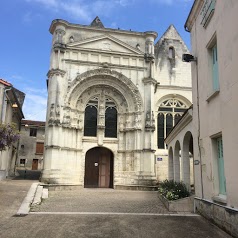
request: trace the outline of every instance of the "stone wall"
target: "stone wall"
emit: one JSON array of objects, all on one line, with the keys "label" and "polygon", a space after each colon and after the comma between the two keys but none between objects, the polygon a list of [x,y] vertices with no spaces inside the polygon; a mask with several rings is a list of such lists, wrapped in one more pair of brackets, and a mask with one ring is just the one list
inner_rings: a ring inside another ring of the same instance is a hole
[{"label": "stone wall", "polygon": [[230,234],[235,237],[238,237],[238,210],[234,209],[214,203],[210,201],[196,198],[195,197],[194,202],[195,211],[214,223],[221,228]]}]

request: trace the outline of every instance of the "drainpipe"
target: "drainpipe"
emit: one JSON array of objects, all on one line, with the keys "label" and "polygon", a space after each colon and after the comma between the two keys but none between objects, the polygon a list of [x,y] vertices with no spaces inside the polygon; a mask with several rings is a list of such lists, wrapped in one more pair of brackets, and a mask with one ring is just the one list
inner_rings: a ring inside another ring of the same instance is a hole
[{"label": "drainpipe", "polygon": [[9,88],[4,89],[3,97],[3,101],[1,102],[3,102],[2,106],[1,115],[1,121],[2,123],[5,122],[5,118],[6,110],[7,102],[6,104],[5,98],[8,98],[9,101],[9,99],[7,95],[7,91],[9,91],[13,88],[11,87]]},{"label": "drainpipe", "polygon": [[[200,142],[200,111],[200,107],[199,98],[200,100],[199,92],[199,88],[198,75],[198,61],[196,61],[196,77],[197,97],[197,109],[198,117],[197,115],[198,121],[198,148],[199,152],[200,166],[200,174],[201,184],[201,188],[202,200],[204,197],[203,180],[202,163],[201,149]],[[197,38],[196,21],[194,30],[195,29],[196,49],[196,53],[198,52],[197,49]]]},{"label": "drainpipe", "polygon": [[[198,77],[198,61],[196,60],[196,83],[197,91],[196,89],[197,97],[197,109],[198,117],[197,115],[198,121],[198,148],[199,152],[200,166],[200,174],[201,184],[201,188],[202,200],[204,197],[203,178],[202,165],[201,147],[200,144],[200,107],[199,98],[200,100],[198,86],[199,86]],[[196,21],[194,25],[195,32],[196,46],[195,44],[196,50],[196,54],[198,51],[197,42],[197,38]],[[191,33],[187,26],[187,20],[184,26],[185,31]],[[191,10],[189,14],[189,16],[194,6],[196,1],[195,0]]]}]

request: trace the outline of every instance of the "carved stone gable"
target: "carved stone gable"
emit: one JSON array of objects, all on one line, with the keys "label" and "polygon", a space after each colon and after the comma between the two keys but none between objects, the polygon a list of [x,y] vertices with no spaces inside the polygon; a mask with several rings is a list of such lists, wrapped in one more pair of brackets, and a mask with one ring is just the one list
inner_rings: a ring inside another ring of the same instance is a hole
[{"label": "carved stone gable", "polygon": [[69,47],[67,48],[79,49],[83,48],[96,50],[99,51],[109,51],[125,53],[130,54],[138,54],[142,55],[143,53],[138,48],[134,47],[133,47],[122,41],[117,39],[114,37],[110,35],[100,35],[100,36],[84,39],[86,40],[71,42],[67,45]]},{"label": "carved stone gable", "polygon": [[93,27],[104,28],[104,26],[102,22],[101,21],[98,16],[92,21],[93,22],[89,25]]}]

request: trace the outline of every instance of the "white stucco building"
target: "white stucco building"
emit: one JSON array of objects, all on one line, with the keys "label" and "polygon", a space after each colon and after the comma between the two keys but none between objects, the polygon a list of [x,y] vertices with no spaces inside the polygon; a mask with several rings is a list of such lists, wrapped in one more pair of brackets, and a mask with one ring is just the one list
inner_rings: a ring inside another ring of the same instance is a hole
[{"label": "white stucco building", "polygon": [[[238,59],[236,58],[238,54],[238,27],[230,27],[238,21],[238,1],[202,0],[195,0],[192,8],[185,25],[185,29],[191,33],[192,45],[192,55],[185,58],[191,61],[192,70],[193,108],[189,109],[175,128],[171,132],[166,139],[170,153],[169,177],[177,180],[181,180],[190,183],[188,175],[190,168],[187,163],[189,152],[189,137],[193,142],[194,169],[195,179],[195,194],[194,207],[196,211],[214,222],[233,236],[238,238],[238,177],[237,173],[238,163],[237,157],[238,151],[238,127],[236,120],[238,113],[236,107],[238,100],[238,95],[236,89],[238,89]],[[181,150],[181,168],[178,164],[178,159],[177,155],[179,150]],[[181,172],[182,177],[177,175]]]},{"label": "white stucco building", "polygon": [[167,178],[168,162],[168,154],[164,139],[183,113],[192,104],[191,85],[191,65],[182,62],[182,53],[188,53],[188,49],[172,24],[156,43],[157,33],[153,31],[139,32],[105,28],[97,16],[89,26],[73,24],[63,20],[54,20],[50,27],[50,32],[53,36],[50,65],[50,69],[48,73],[48,102],[45,145],[44,164],[42,179],[44,183],[63,185],[77,185],[87,187],[104,187],[119,188],[123,187],[138,188],[154,185],[156,181]]},{"label": "white stucco building", "polygon": [[[25,117],[24,116],[22,110],[22,106],[24,101],[25,95],[24,93],[14,88],[12,84],[0,78],[0,124],[5,125],[15,123],[16,130],[20,130],[21,119]],[[5,179],[8,177],[15,175],[15,166],[17,158],[17,154],[18,142],[16,142],[4,151],[0,151],[0,180]]]}]

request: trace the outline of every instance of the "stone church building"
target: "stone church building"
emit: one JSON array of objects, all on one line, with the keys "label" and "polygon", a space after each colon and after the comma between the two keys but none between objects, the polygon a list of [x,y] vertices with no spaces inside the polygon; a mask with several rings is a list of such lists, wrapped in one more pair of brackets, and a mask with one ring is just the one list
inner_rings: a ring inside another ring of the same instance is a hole
[{"label": "stone church building", "polygon": [[156,43],[157,33],[153,31],[139,32],[116,29],[106,28],[97,16],[90,25],[73,24],[63,20],[54,20],[49,29],[53,37],[50,64],[50,69],[48,73],[48,102],[45,143],[44,166],[41,178],[42,182],[60,185],[77,185],[85,187],[122,188],[124,187],[137,188],[154,185],[156,181],[167,178],[168,162],[168,154],[164,139],[186,109],[190,107],[192,97],[190,64],[182,63],[182,53],[188,53],[188,49],[173,25],[170,26],[160,39]]}]

